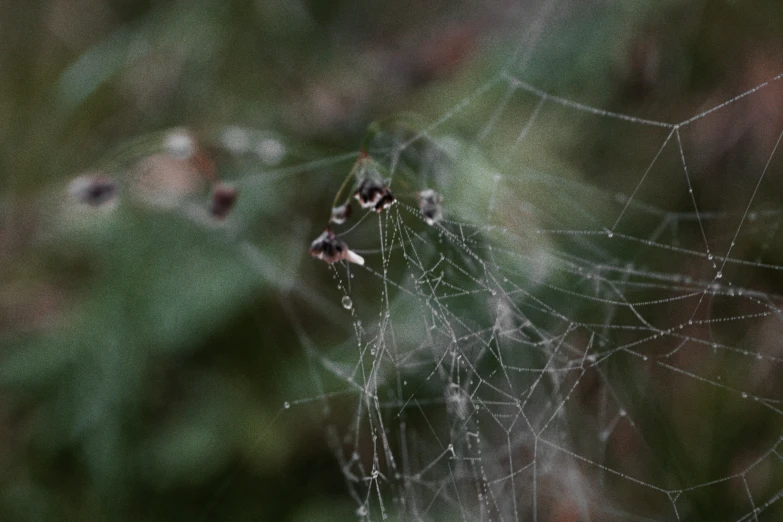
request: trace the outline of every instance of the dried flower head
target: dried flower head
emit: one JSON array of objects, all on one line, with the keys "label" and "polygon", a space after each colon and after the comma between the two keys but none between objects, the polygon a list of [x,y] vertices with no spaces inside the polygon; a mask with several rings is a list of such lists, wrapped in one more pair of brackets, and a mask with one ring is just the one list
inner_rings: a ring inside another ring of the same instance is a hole
[{"label": "dried flower head", "polygon": [[93,206],[100,206],[109,202],[115,198],[117,190],[113,180],[100,176],[85,175],[76,178],[69,184],[69,192],[71,196],[79,202]]},{"label": "dried flower head", "polygon": [[332,208],[331,216],[330,221],[336,224],[342,224],[350,217],[351,213],[351,207],[349,202],[345,204],[337,207]]},{"label": "dried flower head", "polygon": [[327,229],[317,238],[312,243],[309,251],[312,256],[331,264],[340,261],[345,260],[360,265],[364,265],[364,259],[360,256],[350,250],[345,242],[334,234],[331,230]]},{"label": "dried flower head", "polygon": [[362,208],[373,208],[376,212],[380,212],[394,203],[395,199],[387,185],[378,180],[371,178],[363,178],[354,193],[354,197],[358,200]]},{"label": "dried flower head", "polygon": [[439,221],[442,217],[442,213],[440,205],[442,201],[442,198],[439,193],[431,189],[427,189],[419,192],[419,207],[425,221],[428,225],[432,225]]},{"label": "dried flower head", "polygon": [[212,202],[210,211],[213,216],[218,219],[224,219],[233,206],[237,197],[237,190],[222,184],[217,184],[213,191]]},{"label": "dried flower head", "polygon": [[380,212],[385,209],[389,208],[395,201],[394,197],[387,188],[387,192],[379,199],[374,208],[375,212]]}]

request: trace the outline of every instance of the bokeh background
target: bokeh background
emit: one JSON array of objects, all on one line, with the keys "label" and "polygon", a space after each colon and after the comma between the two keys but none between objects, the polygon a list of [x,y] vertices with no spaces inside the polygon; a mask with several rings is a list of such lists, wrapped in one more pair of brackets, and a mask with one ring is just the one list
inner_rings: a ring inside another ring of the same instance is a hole
[{"label": "bokeh background", "polygon": [[[551,113],[531,141],[513,148],[520,124],[535,107],[536,99],[503,100],[502,91],[458,114],[449,111],[514,60],[523,79],[542,90],[595,107],[673,123],[716,105],[783,72],[783,6],[773,1],[668,1],[644,3],[613,1],[511,2],[152,0],[0,0],[0,520],[349,520],[358,517],[330,442],[329,431],[346,432],[352,421],[352,404],[335,401],[329,414],[294,401],[315,395],[309,351],[327,350],[352,336],[331,272],[306,254],[310,241],[320,233],[333,196],[353,162],[368,125],[407,114],[420,130],[448,115],[438,130],[478,149],[495,168],[524,164],[599,188],[630,194],[662,142],[609,121],[598,125],[572,113]],[[701,207],[720,213],[742,210],[747,200],[736,197],[753,187],[783,124],[783,84],[774,84],[682,132]],[[727,476],[742,457],[780,433],[780,417],[736,404],[709,419],[723,449],[702,457],[718,476]],[[669,484],[705,480],[677,459],[699,447],[699,428],[683,424],[702,410],[683,408],[666,382],[659,382],[660,403],[637,413],[665,447],[663,461],[672,460]],[[675,158],[638,196],[673,213],[691,208]],[[734,520],[749,510],[734,496],[712,491],[687,520]],[[779,324],[742,324],[720,334],[778,356]],[[783,264],[783,250],[770,220],[734,256]],[[73,197],[73,179],[112,178],[119,194],[101,206],[82,205]],[[236,208],[220,223],[207,214],[213,173],[239,191]],[[781,369],[773,365],[735,376],[739,388],[781,394]],[[758,208],[779,210],[781,169],[773,163]],[[190,136],[197,145],[195,156],[183,159],[166,147],[172,136]],[[767,273],[746,276],[759,291],[780,295],[780,278]],[[735,223],[710,222],[710,237],[730,240]],[[573,511],[552,509],[550,520],[581,520]],[[675,234],[685,245],[698,245],[699,236],[683,230]],[[779,466],[762,487],[782,487]],[[697,274],[699,267],[678,266],[675,272]],[[764,514],[771,521],[782,512],[773,508]],[[565,299],[553,293],[541,297],[547,302]],[[663,422],[655,408],[673,412]],[[750,340],[750,328],[768,329]],[[635,451],[631,435],[623,451]]]}]

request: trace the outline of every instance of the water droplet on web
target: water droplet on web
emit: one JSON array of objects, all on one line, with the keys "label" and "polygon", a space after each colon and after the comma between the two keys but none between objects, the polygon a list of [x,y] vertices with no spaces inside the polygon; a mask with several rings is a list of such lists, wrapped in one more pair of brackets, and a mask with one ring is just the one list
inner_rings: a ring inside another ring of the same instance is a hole
[{"label": "water droplet on web", "polygon": [[716,279],[721,279],[723,276],[722,272],[718,271],[716,275]]},{"label": "water droplet on web", "polygon": [[749,395],[745,392],[742,392],[741,396],[743,397],[741,398],[747,398],[748,396]]},{"label": "water droplet on web", "polygon": [[713,254],[708,254],[707,258],[709,259],[707,260],[713,260],[714,258]]},{"label": "water droplet on web", "polygon": [[291,406],[290,402],[286,401],[284,403],[284,409],[289,410]]},{"label": "water droplet on web", "polygon": [[357,508],[356,512],[357,516],[362,517],[366,517],[368,513],[367,506],[363,505],[358,508]]},{"label": "water droplet on web", "polygon": [[352,307],[352,301],[349,296],[344,296],[341,301],[342,305],[346,310],[350,310]]}]

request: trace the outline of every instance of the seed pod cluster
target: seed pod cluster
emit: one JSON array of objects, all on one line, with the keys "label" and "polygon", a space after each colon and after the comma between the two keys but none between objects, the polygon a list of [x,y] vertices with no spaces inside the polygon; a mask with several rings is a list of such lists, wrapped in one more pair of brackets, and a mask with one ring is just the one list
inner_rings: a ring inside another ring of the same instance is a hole
[{"label": "seed pod cluster", "polygon": [[362,265],[364,264],[364,258],[349,249],[346,243],[331,230],[331,224],[343,224],[352,216],[351,196],[341,205],[336,204],[344,188],[353,177],[355,172],[362,176],[352,194],[362,208],[371,209],[379,213],[388,208],[396,201],[387,184],[380,180],[377,171],[370,166],[371,161],[366,152],[362,151],[354,167],[335,198],[335,204],[332,208],[327,229],[312,243],[309,251],[312,256],[331,264],[343,260]]}]

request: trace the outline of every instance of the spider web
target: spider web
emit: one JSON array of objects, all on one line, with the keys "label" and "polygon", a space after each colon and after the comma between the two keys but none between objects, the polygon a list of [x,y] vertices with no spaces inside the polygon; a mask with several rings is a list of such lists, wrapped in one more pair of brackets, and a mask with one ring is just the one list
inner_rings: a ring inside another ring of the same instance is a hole
[{"label": "spider web", "polygon": [[[746,111],[782,74],[675,122],[615,112],[556,94],[525,79],[553,2],[543,6],[511,61],[437,119],[426,125],[391,124],[372,140],[367,153],[388,171],[396,202],[389,210],[361,214],[335,231],[366,260],[365,265],[331,264],[332,287],[304,294],[347,333],[340,342],[325,342],[289,308],[289,316],[309,361],[313,388],[285,402],[280,420],[297,407],[322,413],[325,433],[361,520],[778,520],[783,514],[783,397],[781,393],[781,296],[777,282],[783,267],[774,250],[783,213],[773,194],[782,132],[750,161],[733,164],[732,183],[716,186],[705,179],[705,163],[699,152],[720,118]],[[643,160],[644,169],[628,168],[620,186],[590,165],[591,176],[578,176],[570,166],[556,172],[537,167],[534,152],[556,137],[563,121],[578,122],[584,135],[599,131],[613,137],[606,154]],[[350,167],[351,154],[263,174],[269,184],[298,172]],[[428,188],[441,194],[443,219],[429,226],[418,208],[416,194]],[[475,133],[450,131],[464,121],[473,121]],[[248,243],[244,251],[256,260],[261,253]],[[631,142],[642,146],[622,151]]]}]

